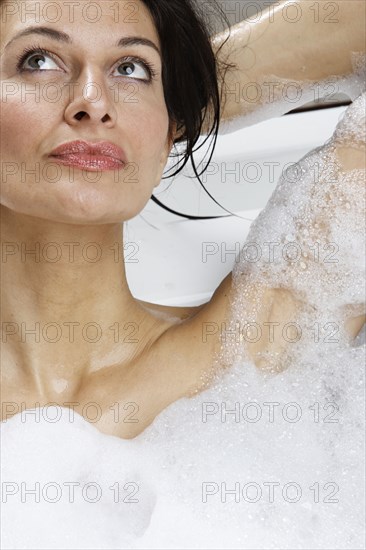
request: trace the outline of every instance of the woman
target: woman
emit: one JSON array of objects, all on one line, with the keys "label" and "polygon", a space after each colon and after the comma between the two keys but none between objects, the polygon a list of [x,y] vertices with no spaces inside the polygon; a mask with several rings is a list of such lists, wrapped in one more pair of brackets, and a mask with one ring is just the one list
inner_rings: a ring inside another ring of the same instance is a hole
[{"label": "woman", "polygon": [[[25,408],[32,408],[53,402],[80,412],[88,401],[97,402],[104,413],[96,426],[101,432],[131,439],[143,431],[163,409],[180,398],[193,395],[207,386],[215,372],[213,365],[222,345],[219,334],[204,343],[201,329],[207,323],[225,323],[234,299],[231,274],[222,283],[208,304],[190,311],[164,308],[169,316],[162,318],[161,309],[135,300],[128,287],[123,260],[123,235],[120,225],[140,213],[160,181],[174,142],[187,141],[187,160],[200,133],[216,133],[218,121],[224,123],[251,111],[245,98],[237,101],[224,85],[256,81],[270,73],[284,79],[317,80],[332,75],[352,75],[353,69],[349,53],[363,51],[363,2],[352,2],[352,13],[343,1],[338,3],[336,35],[325,35],[325,21],[313,24],[311,12],[305,9],[299,25],[288,24],[283,17],[284,2],[275,10],[265,10],[259,24],[254,24],[249,37],[247,25],[238,24],[227,43],[224,32],[211,42],[227,80],[221,87],[223,109],[221,119],[215,57],[206,30],[186,0],[120,2],[116,12],[116,2],[97,2],[101,11],[59,2],[60,10],[48,9],[46,0],[16,2],[2,1],[1,45],[2,103],[1,125],[2,177],[1,192],[2,282],[2,417],[3,421]],[[270,279],[262,289],[260,306],[256,308],[257,322],[275,321],[283,325],[292,320],[299,305],[291,290],[271,288]],[[139,405],[139,423],[116,423],[111,405],[118,403],[122,408],[127,401]],[[283,351],[279,342],[269,343],[264,336],[250,352],[254,361],[270,349]],[[358,333],[365,320],[359,313],[347,319],[346,328],[351,338]],[[341,161],[352,167],[361,163],[359,152],[348,149],[341,151]],[[242,55],[248,41],[257,61],[247,64],[247,57]],[[297,39],[300,26],[307,34],[307,41]],[[50,246],[59,254],[51,260],[47,253]],[[272,42],[277,45],[274,61],[268,53],[273,51]],[[325,60],[318,65],[319,53]]]}]

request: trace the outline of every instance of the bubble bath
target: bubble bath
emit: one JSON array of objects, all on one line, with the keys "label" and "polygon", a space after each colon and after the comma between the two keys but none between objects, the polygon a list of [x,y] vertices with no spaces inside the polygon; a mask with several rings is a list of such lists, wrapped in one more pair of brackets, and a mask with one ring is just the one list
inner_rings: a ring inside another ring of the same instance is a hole
[{"label": "bubble bath", "polygon": [[[229,323],[244,323],[256,317],[266,285],[291,291],[301,305],[296,322],[303,328],[304,338],[286,347],[282,356],[264,356],[269,365],[278,360],[287,368],[277,373],[258,369],[248,358],[245,339],[226,340],[222,345],[221,360],[229,366],[208,390],[190,399],[182,399],[165,409],[139,437],[127,441],[100,433],[92,423],[65,407],[51,407],[24,411],[1,423],[2,548],[58,549],[185,548],[270,549],[364,549],[365,479],[364,465],[365,431],[365,344],[362,334],[351,342],[341,327],[346,314],[362,314],[365,282],[363,189],[365,166],[347,171],[338,150],[351,144],[355,151],[365,151],[365,110],[366,92],[357,98],[340,121],[331,140],[302,158],[296,167],[304,176],[291,187],[291,173],[282,178],[265,209],[253,224],[246,243],[276,242],[271,260],[253,261],[248,252],[234,267],[234,297]],[[325,249],[338,257],[336,264],[313,256],[316,243],[322,248],[336,242],[338,249]],[[330,338],[325,325],[331,321],[339,326],[338,338]],[[321,328],[314,340],[314,322]],[[285,244],[296,243],[295,252]]]},{"label": "bubble bath", "polygon": [[[68,409],[52,407],[36,422],[29,414],[23,424],[19,413],[2,426],[3,463],[2,468],[2,548],[105,549],[136,548],[275,548],[287,549],[364,548],[364,465],[362,459],[364,448],[364,348],[360,346],[341,352],[309,355],[286,373],[271,377],[260,372],[250,363],[237,364],[210,390],[193,399],[181,400],[162,413],[142,435],[129,442],[103,434],[76,413],[71,423]],[[39,494],[38,502],[29,494]],[[55,423],[46,420],[59,417]],[[70,485],[74,483],[73,500]]]}]

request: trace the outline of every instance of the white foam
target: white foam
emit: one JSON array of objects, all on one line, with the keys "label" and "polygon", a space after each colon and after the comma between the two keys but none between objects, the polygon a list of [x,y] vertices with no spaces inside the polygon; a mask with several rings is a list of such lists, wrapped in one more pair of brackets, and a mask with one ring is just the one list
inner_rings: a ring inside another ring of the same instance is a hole
[{"label": "white foam", "polygon": [[[66,482],[97,483],[102,490],[103,496],[97,505],[84,501],[77,490],[74,504],[68,504],[67,495],[57,503],[34,503],[30,496],[22,503],[19,495],[9,496],[7,503],[2,505],[2,548],[94,549],[141,548],[277,548],[286,549],[363,548],[364,526],[364,465],[361,459],[364,447],[364,347],[341,351],[309,354],[283,375],[271,376],[261,373],[250,363],[237,364],[214,386],[202,395],[175,403],[160,415],[151,427],[135,440],[125,441],[101,434],[78,414],[71,423],[65,408],[58,424],[48,423],[41,417],[39,424],[29,419],[22,425],[20,413],[2,426],[3,458],[2,483],[26,481],[26,487],[31,488],[37,480],[42,488],[49,482],[57,482],[62,489]],[[111,486],[118,481],[123,487],[126,482],[138,484],[138,503],[113,503]],[[231,490],[239,483],[240,501],[229,495],[225,504],[221,483]],[[269,485],[275,483],[274,502],[270,502]],[[216,492],[204,501],[205,488]],[[258,489],[259,502],[252,502]],[[289,502],[297,494],[299,502]],[[236,415],[224,413],[236,409]],[[242,497],[245,487],[247,501]]]}]

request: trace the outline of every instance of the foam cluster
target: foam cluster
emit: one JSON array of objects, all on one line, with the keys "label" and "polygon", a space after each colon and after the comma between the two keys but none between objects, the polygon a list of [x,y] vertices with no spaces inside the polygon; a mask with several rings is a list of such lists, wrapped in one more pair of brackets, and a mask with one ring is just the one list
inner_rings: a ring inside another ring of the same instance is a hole
[{"label": "foam cluster", "polygon": [[[57,415],[43,408],[38,422],[30,413],[24,422],[20,413],[2,425],[2,521],[1,544],[3,549],[101,549],[146,548],[309,549],[337,548],[350,550],[364,548],[364,501],[365,473],[362,459],[365,442],[364,399],[364,346],[359,345],[341,352],[310,353],[286,372],[273,377],[259,370],[250,362],[237,363],[207,391],[191,399],[182,399],[161,413],[150,427],[134,440],[126,441],[102,434],[76,413],[72,422],[68,409],[59,408],[59,422],[50,424],[46,419]],[[39,482],[40,498],[37,503],[31,493]],[[75,484],[74,502],[69,501],[71,483]],[[97,495],[94,487],[99,487],[100,500],[93,502]],[[119,483],[119,498],[116,498],[116,483]],[[50,485],[59,487],[58,495]]]}]

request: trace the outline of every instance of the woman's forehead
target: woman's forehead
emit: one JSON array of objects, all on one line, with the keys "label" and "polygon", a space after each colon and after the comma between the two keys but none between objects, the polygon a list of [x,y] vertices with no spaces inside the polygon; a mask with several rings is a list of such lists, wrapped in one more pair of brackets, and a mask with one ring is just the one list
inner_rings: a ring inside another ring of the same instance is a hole
[{"label": "woman's forehead", "polygon": [[123,36],[141,36],[156,42],[159,47],[159,37],[152,17],[146,5],[140,0],[96,0],[91,3],[84,0],[73,1],[65,0],[20,0],[16,2],[8,0],[0,0],[1,14],[1,41],[2,45],[6,44],[18,34],[31,27],[46,27],[56,29],[68,35],[73,42],[92,39],[92,44],[112,45]]}]

